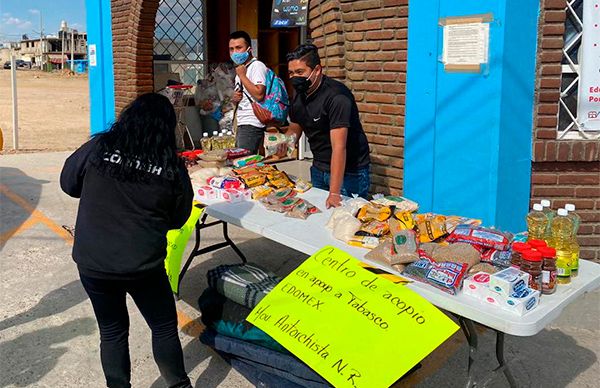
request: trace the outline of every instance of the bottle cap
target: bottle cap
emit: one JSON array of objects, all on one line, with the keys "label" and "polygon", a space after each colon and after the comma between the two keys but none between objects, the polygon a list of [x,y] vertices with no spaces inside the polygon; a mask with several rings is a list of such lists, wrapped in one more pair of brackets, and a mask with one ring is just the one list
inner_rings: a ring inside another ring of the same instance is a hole
[{"label": "bottle cap", "polygon": [[547,245],[547,243],[543,240],[535,239],[531,239],[533,240],[529,240],[528,243],[532,248],[537,249],[548,246]]},{"label": "bottle cap", "polygon": [[533,206],[533,210],[536,211],[543,211],[543,206],[540,204],[534,204]]},{"label": "bottle cap", "polygon": [[529,244],[521,242],[514,242],[512,245],[512,249],[515,251],[521,252],[526,250],[530,250],[532,248]]},{"label": "bottle cap", "polygon": [[212,134],[213,132],[213,136],[217,136],[218,132],[219,131],[213,131]]},{"label": "bottle cap", "polygon": [[221,133],[220,132],[219,137],[223,137],[224,135],[225,134]]},{"label": "bottle cap", "polygon": [[204,132],[203,135],[203,137],[208,137],[209,136],[208,132]]},{"label": "bottle cap", "polygon": [[571,212],[575,211],[575,205],[573,204],[567,204],[566,203],[565,208],[567,211]]},{"label": "bottle cap", "polygon": [[568,215],[568,211],[566,209],[562,208],[560,209],[558,209],[557,214],[560,216],[566,216]]},{"label": "bottle cap", "polygon": [[545,258],[555,258],[556,256],[556,251],[554,248],[548,247],[541,247],[543,248],[539,248],[538,250],[542,255]]},{"label": "bottle cap", "polygon": [[544,207],[550,207],[550,201],[546,199],[542,200],[541,200],[540,204]]},{"label": "bottle cap", "polygon": [[538,251],[532,250],[527,250],[523,252],[522,253],[522,258],[527,261],[534,262],[538,262],[542,261],[542,253]]}]

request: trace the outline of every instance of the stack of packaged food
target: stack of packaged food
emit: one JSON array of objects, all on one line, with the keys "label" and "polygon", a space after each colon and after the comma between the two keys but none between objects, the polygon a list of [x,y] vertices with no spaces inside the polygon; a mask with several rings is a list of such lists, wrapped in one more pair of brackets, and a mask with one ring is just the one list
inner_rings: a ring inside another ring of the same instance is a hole
[{"label": "stack of packaged food", "polygon": [[455,296],[460,292],[492,305],[521,316],[537,306],[542,295],[555,293],[558,284],[568,284],[578,271],[578,248],[576,237],[580,219],[570,204],[554,213],[540,203],[527,216],[528,232],[515,235],[495,229],[483,227],[480,220],[457,216],[447,216],[431,213],[417,214],[418,204],[406,198],[377,196],[371,201],[355,198],[346,201],[342,207],[335,210],[327,226],[332,230],[333,236],[351,245],[372,249],[364,257],[394,272],[400,272],[407,277],[430,285]]},{"label": "stack of packaged food", "polygon": [[251,199],[260,201],[267,209],[286,214],[286,216],[305,219],[310,215],[321,211],[308,201],[296,196],[297,193],[304,193],[313,187],[310,183],[299,178],[291,177],[284,172],[279,170],[273,165],[262,164],[257,156],[250,156],[234,160],[234,165],[241,166],[232,168],[220,167],[214,167],[201,169],[191,174],[190,176],[198,191],[199,197],[206,200],[221,200],[229,202],[237,202]]}]

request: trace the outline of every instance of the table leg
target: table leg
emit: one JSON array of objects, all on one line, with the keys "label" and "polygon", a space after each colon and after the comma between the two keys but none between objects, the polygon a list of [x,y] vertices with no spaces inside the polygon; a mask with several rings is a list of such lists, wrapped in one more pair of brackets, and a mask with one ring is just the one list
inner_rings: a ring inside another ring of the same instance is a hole
[{"label": "table leg", "polygon": [[[204,213],[200,220],[196,223],[195,232],[195,239],[196,239],[194,247],[190,253],[180,272],[178,283],[178,292],[174,294],[178,300],[179,298],[179,291],[182,280],[192,262],[195,257],[227,247],[231,247],[240,258],[243,263],[247,263],[247,259],[231,239],[228,234],[228,224],[225,222],[220,220],[208,223],[206,222],[208,215]],[[201,237],[200,230],[214,226],[222,224],[223,237],[225,241],[200,249],[199,248],[201,241]]]},{"label": "table leg", "polygon": [[475,357],[478,349],[478,340],[477,333],[475,329],[472,321],[466,318],[459,316],[458,319],[462,330],[468,342],[469,346],[468,372],[468,379],[466,384],[466,388],[469,388],[475,386],[472,367],[475,361]]},{"label": "table leg", "polygon": [[247,263],[247,259],[246,258],[241,251],[230,238],[228,234],[228,224],[225,222],[223,222],[223,235],[226,241],[241,259],[243,263]]},{"label": "table leg", "polygon": [[496,356],[499,366],[493,371],[496,372],[502,370],[511,388],[516,388],[517,386],[516,382],[504,360],[504,333],[495,329],[496,333]]},{"label": "table leg", "polygon": [[481,386],[485,387],[491,382],[498,372],[502,371],[508,382],[511,388],[516,388],[517,384],[508,367],[504,359],[504,333],[500,331],[493,329],[496,334],[496,356],[499,366],[490,373],[493,375],[488,378],[481,384],[476,382],[473,375],[473,365],[475,364],[476,356],[478,349],[478,339],[476,330],[472,321],[461,316],[455,315],[458,319],[460,325],[469,345],[468,376],[468,380],[466,384],[466,388]]}]

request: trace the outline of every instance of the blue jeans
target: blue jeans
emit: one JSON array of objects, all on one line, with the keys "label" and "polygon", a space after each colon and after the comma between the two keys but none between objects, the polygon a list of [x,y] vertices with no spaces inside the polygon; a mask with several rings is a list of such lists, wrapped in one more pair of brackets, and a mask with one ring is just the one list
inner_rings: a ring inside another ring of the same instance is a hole
[{"label": "blue jeans", "polygon": [[[367,199],[370,183],[370,172],[368,166],[358,170],[355,172],[345,172],[340,195],[350,197],[354,194]],[[330,173],[319,169],[312,165],[310,171],[312,185],[317,188],[329,191],[330,179]]]}]

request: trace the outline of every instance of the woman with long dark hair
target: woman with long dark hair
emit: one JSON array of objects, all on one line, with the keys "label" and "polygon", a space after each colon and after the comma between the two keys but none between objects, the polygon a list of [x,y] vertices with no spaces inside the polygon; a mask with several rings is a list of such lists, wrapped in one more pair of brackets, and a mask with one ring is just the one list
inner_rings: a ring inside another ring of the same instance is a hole
[{"label": "woman with long dark hair", "polygon": [[63,191],[73,197],[80,199],[72,258],[77,264],[82,284],[90,299],[99,325],[101,360],[108,387],[130,387],[131,367],[128,344],[129,318],[126,303],[126,294],[130,295],[151,329],[153,354],[162,376],[169,387],[192,387],[185,371],[182,350],[178,335],[176,308],[164,266],[167,230],[180,228],[190,215],[193,196],[190,180],[184,165],[177,154],[175,137],[176,115],[167,97],[151,93],[138,97],[123,112],[109,130],[95,136],[71,155],[65,162],[60,180]]}]

